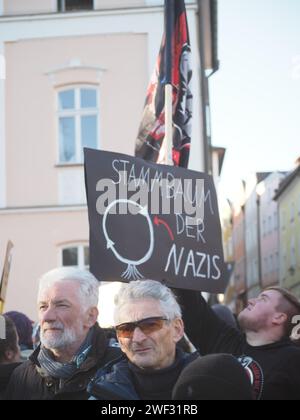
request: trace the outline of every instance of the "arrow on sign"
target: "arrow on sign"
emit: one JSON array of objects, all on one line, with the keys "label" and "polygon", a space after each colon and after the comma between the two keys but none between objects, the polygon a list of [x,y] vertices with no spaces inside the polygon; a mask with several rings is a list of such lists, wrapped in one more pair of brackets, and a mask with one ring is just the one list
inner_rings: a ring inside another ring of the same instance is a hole
[{"label": "arrow on sign", "polygon": [[158,226],[161,225],[163,225],[167,230],[172,241],[174,241],[174,236],[172,231],[169,225],[165,221],[161,219],[156,216],[155,216],[154,220],[154,224]]}]

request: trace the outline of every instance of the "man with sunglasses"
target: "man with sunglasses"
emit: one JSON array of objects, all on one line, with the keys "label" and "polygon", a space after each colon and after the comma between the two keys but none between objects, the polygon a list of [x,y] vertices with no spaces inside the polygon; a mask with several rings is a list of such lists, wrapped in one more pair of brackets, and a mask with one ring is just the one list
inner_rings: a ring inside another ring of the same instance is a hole
[{"label": "man with sunglasses", "polygon": [[[197,362],[199,358],[199,353],[184,353],[177,345],[184,335],[184,327],[181,314],[181,310],[171,290],[157,281],[147,280],[132,282],[123,286],[116,298],[115,318],[116,332],[121,349],[125,355],[119,361],[108,364],[105,368],[100,370],[88,387],[88,392],[92,395],[91,399],[108,400],[165,400],[176,399],[176,391],[181,399],[183,395],[188,395],[187,391],[190,387],[187,381],[189,374],[183,376],[180,382],[181,374],[185,372],[185,367],[192,367],[192,363]],[[218,371],[212,382],[226,383],[218,377],[219,367],[225,364],[238,370],[237,375],[237,383],[241,383],[243,399],[251,399],[251,389],[249,381],[244,371],[234,358],[229,360],[218,354],[212,366],[218,364]],[[208,365],[198,367],[204,369],[206,377],[213,370]],[[201,394],[205,387],[199,387],[201,372],[195,381],[196,389],[201,389]],[[230,390],[230,385],[232,369],[226,373]],[[239,391],[237,386],[234,393],[238,398]],[[211,397],[217,395],[214,389]],[[222,391],[226,388],[222,385]]]}]

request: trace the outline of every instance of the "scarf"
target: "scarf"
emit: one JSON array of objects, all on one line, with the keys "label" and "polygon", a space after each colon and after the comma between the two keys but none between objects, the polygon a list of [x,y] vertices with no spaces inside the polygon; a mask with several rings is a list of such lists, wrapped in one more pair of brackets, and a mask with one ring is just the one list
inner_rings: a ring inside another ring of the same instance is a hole
[{"label": "scarf", "polygon": [[80,347],[78,351],[74,356],[70,362],[62,363],[54,360],[53,355],[50,350],[46,349],[45,347],[41,347],[40,352],[38,356],[38,360],[42,369],[42,373],[46,376],[48,376],[59,379],[68,379],[72,376],[78,371],[82,364],[87,358],[90,351],[92,347],[93,329],[90,330],[85,340]]}]

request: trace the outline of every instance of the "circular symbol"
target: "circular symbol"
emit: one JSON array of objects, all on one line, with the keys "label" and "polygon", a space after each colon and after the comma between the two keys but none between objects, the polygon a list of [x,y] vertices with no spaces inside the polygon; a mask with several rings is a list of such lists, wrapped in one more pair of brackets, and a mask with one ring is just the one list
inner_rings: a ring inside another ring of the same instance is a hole
[{"label": "circular symbol", "polygon": [[[154,249],[154,232],[152,222],[150,216],[146,207],[143,207],[139,204],[131,200],[120,199],[112,202],[107,208],[104,215],[102,225],[104,234],[107,244],[107,249],[111,249],[116,258],[121,262],[128,265],[127,270],[121,276],[129,280],[135,280],[144,278],[140,272],[138,271],[136,267],[143,264],[148,261],[151,257],[153,253]],[[137,214],[142,216],[146,218],[149,230],[150,239],[150,243],[149,248],[147,252],[144,257],[138,260],[130,260],[122,256],[115,248],[115,244],[109,237],[107,230],[107,222],[109,214],[112,208],[118,204],[126,204],[131,205],[136,207],[140,210]]]}]

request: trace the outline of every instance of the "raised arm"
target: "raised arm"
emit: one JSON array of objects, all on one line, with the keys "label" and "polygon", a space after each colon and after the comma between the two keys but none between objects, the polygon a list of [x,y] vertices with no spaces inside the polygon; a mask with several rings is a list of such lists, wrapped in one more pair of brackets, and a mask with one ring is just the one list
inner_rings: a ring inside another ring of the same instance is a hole
[{"label": "raised arm", "polygon": [[245,339],[243,335],[239,330],[229,326],[217,316],[204,299],[200,292],[180,289],[176,289],[175,292],[177,296],[183,312],[183,318],[185,326],[185,331],[189,339],[200,352],[203,355],[213,353],[222,353],[239,354],[245,343]]}]

